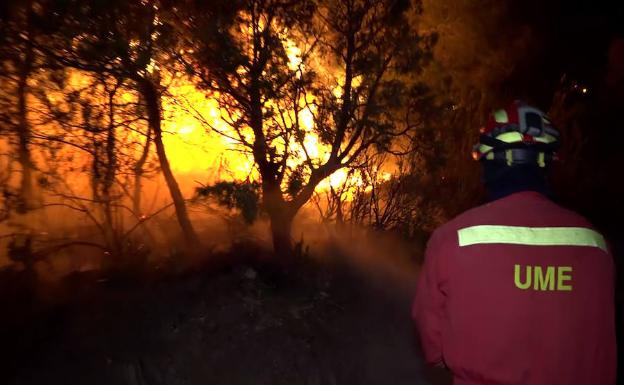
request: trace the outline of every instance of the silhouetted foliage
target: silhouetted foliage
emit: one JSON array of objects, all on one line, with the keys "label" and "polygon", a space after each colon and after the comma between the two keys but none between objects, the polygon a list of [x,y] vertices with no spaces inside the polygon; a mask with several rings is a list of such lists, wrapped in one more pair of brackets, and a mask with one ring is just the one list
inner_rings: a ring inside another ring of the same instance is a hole
[{"label": "silhouetted foliage", "polygon": [[[188,72],[200,80],[199,85],[219,100],[223,118],[232,131],[225,132],[216,126],[211,128],[238,142],[240,149],[253,158],[261,179],[263,206],[270,218],[275,251],[287,253],[291,248],[290,229],[293,218],[302,206],[308,202],[319,183],[339,169],[354,166],[368,151],[383,152],[392,150],[395,140],[409,135],[418,125],[414,120],[414,106],[410,105],[410,74],[420,72],[430,57],[428,53],[434,40],[420,36],[410,26],[407,13],[414,12],[409,1],[363,1],[357,0],[320,2],[275,0],[240,2],[234,22],[223,18],[217,7],[198,5],[177,11],[179,32],[188,38],[193,54],[177,56]],[[311,155],[305,140],[313,133],[327,149],[328,157]]]},{"label": "silhouetted foliage", "polygon": [[251,182],[228,182],[222,181],[214,184],[197,188],[197,192],[200,197],[214,197],[219,205],[232,209],[238,209],[246,223],[251,224],[257,219],[259,213],[260,191],[260,184]]},{"label": "silhouetted foliage", "polygon": [[[274,249],[285,256],[292,250],[291,224],[299,211],[312,200],[324,222],[351,224],[400,233],[407,237],[422,237],[437,224],[480,201],[479,166],[470,160],[470,151],[487,111],[520,96],[539,101],[543,109],[550,109],[565,138],[555,184],[568,203],[586,199],[585,212],[610,205],[599,196],[617,197],[621,187],[608,188],[613,178],[600,164],[617,164],[617,132],[621,90],[617,50],[610,53],[609,73],[585,80],[567,70],[568,63],[551,64],[543,75],[537,58],[546,57],[543,22],[529,17],[530,5],[488,0],[448,2],[429,0],[303,0],[160,1],[7,0],[0,5],[0,220],[7,228],[28,229],[38,211],[65,210],[88,222],[88,227],[69,230],[71,239],[98,234],[90,246],[121,255],[151,239],[148,220],[170,234],[170,224],[157,216],[171,208],[189,246],[199,242],[195,229],[206,225],[192,222],[170,155],[176,149],[166,147],[168,107],[185,108],[209,134],[221,134],[221,149],[234,151],[248,169],[243,177],[206,174],[207,185],[196,190],[206,200],[239,212],[247,224],[264,215],[271,223]],[[156,209],[141,186],[162,173],[170,198]],[[174,93],[183,84],[195,95],[215,103],[216,107],[207,113]],[[32,246],[36,253],[45,237],[34,231]],[[75,181],[82,178],[88,183],[83,190]]]}]

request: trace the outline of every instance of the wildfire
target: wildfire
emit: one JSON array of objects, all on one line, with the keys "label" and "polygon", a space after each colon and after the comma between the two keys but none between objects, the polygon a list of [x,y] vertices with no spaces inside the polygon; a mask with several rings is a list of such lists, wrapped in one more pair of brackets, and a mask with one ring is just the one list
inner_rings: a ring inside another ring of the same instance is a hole
[{"label": "wildfire", "polygon": [[[229,112],[221,110],[216,99],[208,97],[206,93],[198,89],[187,79],[180,77],[170,85],[168,98],[163,99],[163,107],[165,119],[164,126],[168,133],[164,138],[173,169],[180,173],[208,172],[216,180],[237,180],[258,179],[258,175],[254,168],[254,162],[250,154],[244,152],[235,139],[236,135],[222,118]],[[296,156],[288,160],[288,166],[293,168],[308,157],[318,163],[326,161],[330,152],[330,146],[322,143],[314,130],[314,113],[312,105],[313,100],[311,96],[305,94],[300,101],[300,111],[297,116],[287,116],[287,124],[295,124],[296,120],[306,134],[300,143],[293,139],[287,145]],[[317,186],[317,191],[324,191],[348,184],[362,187],[363,181],[358,175],[350,174],[345,170],[339,170]],[[292,41],[286,42],[290,70],[296,70],[302,66],[301,49]],[[361,80],[357,77],[354,81],[354,86],[358,86]],[[334,92],[340,94],[342,86],[338,86]]]},{"label": "wildfire", "polygon": [[[224,179],[245,180],[253,171],[253,159],[238,151],[236,144],[233,140],[216,132],[212,128],[227,130],[227,125],[221,118],[221,113],[217,101],[213,98],[207,98],[205,93],[198,90],[191,84],[181,79],[175,81],[168,91],[169,96],[163,99],[163,139],[172,168],[178,173],[190,173],[207,172],[214,175],[214,179]],[[227,171],[219,168],[224,164],[228,165]],[[208,120],[203,123],[202,119]]]},{"label": "wildfire", "polygon": [[[147,69],[150,75],[160,77],[160,83],[165,86],[162,98],[162,120],[163,140],[170,165],[185,194],[192,194],[198,182],[211,183],[222,180],[239,181],[257,181],[259,177],[253,158],[236,139],[237,135],[223,117],[230,118],[231,111],[223,110],[219,105],[217,97],[197,88],[194,82],[181,72],[170,72],[161,68],[152,60]],[[119,86],[114,98],[116,113],[136,116],[136,111],[129,111],[131,104],[140,105],[139,95],[132,88],[123,84],[114,84],[114,79],[96,79],[93,74],[71,69],[65,74],[67,78],[65,84],[57,89],[46,89],[38,96],[31,95],[30,105],[34,106],[30,115],[35,130],[43,133],[42,140],[61,137],[63,142],[52,165],[74,186],[84,186],[80,193],[88,192],[89,180],[89,170],[93,162],[90,151],[80,151],[81,141],[87,142],[94,139],[95,134],[87,128],[82,134],[76,128],[85,123],[74,115],[78,121],[69,123],[74,129],[63,128],[61,123],[49,118],[51,109],[63,113],[69,113],[72,96],[85,100],[87,104],[98,105],[98,109],[105,110],[107,93]],[[289,143],[283,143],[283,138],[276,138],[276,148],[287,147],[294,156],[289,158],[287,166],[294,169],[309,158],[313,163],[320,164],[328,159],[331,147],[323,143],[314,131],[314,99],[309,95],[302,95],[297,116],[286,116],[286,124],[298,124],[304,133],[303,138],[291,139]],[[138,120],[126,126],[114,129],[118,147],[128,159],[139,159],[145,147],[147,128],[146,122]],[[317,191],[321,192],[343,186],[362,187],[364,183],[360,175],[343,169],[334,173],[317,186]],[[284,40],[291,71],[304,71],[302,49],[292,40]],[[330,68],[324,68],[324,75],[336,84],[333,92],[336,97],[340,97],[345,82],[335,77]],[[41,73],[39,85],[36,77],[32,81],[32,89],[44,89],[43,85],[49,84],[49,74]],[[48,154],[34,154],[35,161],[47,162]],[[352,87],[358,87],[361,82],[360,77],[354,77]],[[100,111],[100,118],[105,126],[105,114]],[[250,132],[246,140],[253,141]],[[347,187],[347,200],[351,196]],[[150,159],[156,164],[153,153]],[[389,179],[389,174],[383,176],[384,180]],[[115,116],[116,121],[125,117]]]},{"label": "wildfire", "polygon": [[[191,192],[198,181],[211,183],[220,180],[255,180],[259,179],[251,154],[243,152],[233,133],[223,118],[229,112],[221,110],[216,99],[208,96],[204,91],[198,90],[190,80],[180,75],[174,75],[162,81],[168,85],[162,100],[162,118],[163,140],[171,166],[181,180],[184,191]],[[329,155],[329,146],[322,143],[313,131],[314,121],[313,112],[303,98],[297,119],[306,134],[301,143],[293,141],[288,144],[297,156],[289,160],[289,166],[294,167],[308,156],[316,162],[324,162]],[[93,104],[101,103],[108,86],[104,83],[96,86],[95,91],[85,92],[95,80],[91,75],[72,69],[68,74],[67,83],[63,89],[46,90],[48,103],[52,103],[57,111],[69,111],[67,96],[77,92]],[[79,151],[75,144],[60,149],[63,159],[70,160],[63,171],[74,185],[88,185],[84,176],[91,160],[87,154]],[[47,108],[40,98],[32,98],[31,103],[35,107],[30,115],[38,130],[51,137],[57,136],[60,129],[58,124],[46,119],[43,112]],[[136,122],[131,130],[122,135],[121,129],[117,129],[117,139],[125,143],[135,158],[139,158],[145,138],[145,128],[138,127]],[[341,186],[348,182],[355,186],[362,186],[361,178],[340,169],[319,185],[316,190],[324,191]],[[118,105],[139,102],[137,94],[125,88],[115,97]],[[300,65],[300,50],[292,44],[287,51],[293,68]],[[80,141],[79,135],[74,134],[68,140]],[[37,159],[44,159],[45,154],[38,154]],[[75,183],[82,178],[84,183]],[[186,181],[192,185],[185,185]]]}]

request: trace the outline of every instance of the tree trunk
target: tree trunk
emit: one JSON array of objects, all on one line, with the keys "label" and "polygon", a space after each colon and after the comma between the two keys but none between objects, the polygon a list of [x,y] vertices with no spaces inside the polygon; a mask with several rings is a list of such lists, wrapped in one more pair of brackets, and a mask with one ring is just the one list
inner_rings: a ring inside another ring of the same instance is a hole
[{"label": "tree trunk", "polygon": [[133,205],[133,210],[135,214],[140,218],[143,214],[141,206],[142,188],[142,179],[144,170],[143,169],[146,163],[149,154],[151,141],[152,141],[151,134],[151,126],[149,126],[146,135],[146,140],[141,156],[135,165],[134,170],[134,178]]},{"label": "tree trunk", "polygon": [[18,94],[18,107],[19,121],[17,126],[18,148],[18,161],[20,164],[22,172],[20,184],[20,191],[19,193],[20,203],[19,212],[26,212],[31,205],[33,192],[32,181],[32,159],[29,146],[31,137],[31,133],[27,115],[27,83],[32,69],[33,51],[32,45],[28,41],[24,60],[21,64],[22,68],[19,74],[17,94]]},{"label": "tree trunk", "polygon": [[161,106],[160,95],[155,85],[148,79],[142,78],[138,80],[140,91],[146,103],[148,119],[149,124],[154,135],[154,142],[161,169],[171,196],[174,205],[176,216],[183,233],[185,240],[187,243],[186,247],[188,251],[195,252],[200,244],[199,239],[193,227],[188,215],[184,198],[170,166],[162,139],[161,120]]},{"label": "tree trunk", "polygon": [[264,206],[269,216],[270,222],[272,241],[275,254],[286,261],[292,257],[293,248],[291,236],[292,223],[297,210],[293,210],[290,204],[284,200],[280,189],[276,182],[270,181],[263,181],[263,194]]},{"label": "tree trunk", "polygon": [[132,200],[132,205],[133,211],[135,216],[140,219],[143,215],[142,210],[142,200],[141,202],[142,194],[142,176],[143,172],[142,169],[135,169],[134,176],[134,182]]},{"label": "tree trunk", "polygon": [[294,216],[287,213],[273,212],[275,213],[269,213],[270,219],[272,241],[275,254],[279,257],[282,257],[290,259],[293,253],[293,248],[291,234],[292,227]]},{"label": "tree trunk", "polygon": [[105,150],[106,152],[105,170],[102,188],[102,201],[105,219],[104,226],[106,233],[107,242],[111,249],[112,254],[117,258],[121,257],[122,253],[120,242],[115,223],[113,203],[114,198],[112,192],[118,167],[116,153],[116,130],[114,117],[115,113],[114,104],[114,97],[116,93],[116,89],[109,92],[108,103],[108,122],[106,144]]},{"label": "tree trunk", "polygon": [[280,187],[280,180],[277,176],[273,168],[260,166],[260,172],[262,177],[263,189],[263,199],[264,207],[268,214],[271,222],[271,233],[273,240],[274,251],[280,257],[288,257],[293,255],[293,251],[291,233],[293,221],[298,212],[310,199],[316,186],[326,177],[337,169],[332,165],[326,164],[325,168],[314,170],[307,184],[296,197],[289,201],[284,200]]}]

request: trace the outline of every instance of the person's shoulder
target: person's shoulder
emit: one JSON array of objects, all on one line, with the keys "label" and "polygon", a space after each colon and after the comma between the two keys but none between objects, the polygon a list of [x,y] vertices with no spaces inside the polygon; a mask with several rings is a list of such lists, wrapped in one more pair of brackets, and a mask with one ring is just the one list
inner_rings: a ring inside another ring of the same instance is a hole
[{"label": "person's shoulder", "polygon": [[490,203],[485,203],[466,210],[460,213],[446,222],[444,225],[440,226],[439,230],[443,233],[456,231],[464,227],[468,224],[475,222],[478,222],[477,218],[483,218],[485,212],[490,211],[496,202],[488,202]]},{"label": "person's shoulder", "polygon": [[489,221],[498,221],[512,225],[557,226],[590,228],[595,230],[595,226],[585,216],[540,193],[529,191],[509,195],[509,196],[477,206],[462,213],[450,221],[452,227],[460,228],[469,224],[496,224]]},{"label": "person's shoulder", "polygon": [[570,226],[580,226],[593,228],[593,226],[584,216],[557,203],[542,194],[531,192],[522,192],[476,206],[460,213],[435,230],[434,234],[446,234],[454,232],[464,227],[482,224],[502,224],[507,223],[511,225],[515,222],[548,222],[566,224]]},{"label": "person's shoulder", "polygon": [[595,230],[596,229],[592,222],[586,217],[580,213],[572,209],[567,207],[563,204],[547,198],[544,198],[549,206],[553,213],[556,213],[557,217],[563,222],[570,226],[583,227],[590,228]]},{"label": "person's shoulder", "polygon": [[479,225],[497,225],[549,227],[581,227],[596,230],[595,226],[584,216],[560,204],[541,194],[532,192],[524,192],[515,194],[471,208],[457,215],[440,226],[433,232],[429,242],[444,241],[457,237],[457,232],[464,228]]},{"label": "person's shoulder", "polygon": [[444,239],[448,239],[450,237],[456,236],[458,230],[464,227],[466,223],[470,222],[470,218],[476,217],[485,205],[481,205],[470,209],[459,214],[452,218],[448,220],[443,224],[436,228],[431,235],[430,242],[432,243],[436,240]]},{"label": "person's shoulder", "polygon": [[480,213],[486,205],[482,205],[470,209],[457,215],[435,229],[429,238],[427,245],[427,249],[433,254],[441,254],[445,255],[452,254],[453,250],[459,246],[459,238],[458,234],[459,230],[477,222],[474,218],[478,218]]}]

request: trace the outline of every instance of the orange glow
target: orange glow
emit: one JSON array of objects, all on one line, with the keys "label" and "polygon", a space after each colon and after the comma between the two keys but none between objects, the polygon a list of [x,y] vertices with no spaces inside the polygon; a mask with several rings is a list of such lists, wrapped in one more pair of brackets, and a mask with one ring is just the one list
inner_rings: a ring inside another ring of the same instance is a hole
[{"label": "orange glow", "polygon": [[[237,135],[221,117],[228,116],[228,111],[221,110],[216,98],[210,97],[202,90],[196,88],[191,80],[180,74],[170,75],[158,68],[163,83],[168,85],[166,93],[162,96],[162,121],[163,139],[170,164],[185,193],[191,193],[198,183],[212,183],[219,180],[259,180],[251,154],[244,152],[240,144],[234,139]],[[293,124],[297,120],[305,133],[301,143],[293,139],[286,145],[295,156],[290,158],[287,164],[290,168],[294,168],[309,156],[316,165],[326,161],[330,152],[330,146],[321,143],[314,130],[314,111],[306,105],[313,100],[306,96],[301,99],[299,116],[286,116],[286,124]],[[74,70],[70,70],[65,89],[49,91],[47,97],[61,109],[70,109],[66,99],[71,92],[83,90],[80,97],[105,109],[106,87],[102,84],[93,87],[95,79],[88,74]],[[69,145],[62,147],[54,165],[62,177],[78,188],[76,193],[88,194],[88,173],[92,164],[92,156]],[[130,130],[117,127],[116,132],[119,148],[136,160],[140,157],[145,141],[146,121],[131,124]],[[339,170],[317,186],[317,191],[325,191],[345,184],[362,186],[361,178],[352,175],[348,176],[347,170]],[[118,104],[139,103],[138,94],[129,88],[121,88],[115,99]],[[52,121],[36,129],[48,135],[55,135],[63,131],[59,124]],[[300,51],[294,44],[287,48],[292,67],[300,65]],[[78,131],[69,141],[78,144],[89,140],[84,132]],[[34,98],[31,102],[35,111],[46,111],[41,101]],[[37,112],[33,112],[31,118],[34,122],[44,120]],[[45,154],[37,154],[36,160],[46,163]],[[252,134],[243,132],[247,140],[252,140]],[[275,143],[278,149],[284,147],[285,143]],[[152,145],[150,159],[155,160]],[[92,85],[89,92],[83,91]],[[134,112],[125,111],[129,116]],[[102,116],[103,125],[107,120]],[[117,120],[123,119],[116,115]],[[152,70],[158,67],[153,65]]]},{"label": "orange glow", "polygon": [[[172,168],[178,173],[186,173],[209,172],[213,174],[217,169],[216,179],[227,179],[244,180],[253,170],[253,161],[250,156],[246,156],[234,150],[239,149],[233,140],[217,133],[214,129],[225,131],[228,129],[227,124],[220,119],[221,113],[217,101],[211,98],[207,98],[205,94],[199,91],[189,82],[178,78],[169,89],[171,96],[163,98],[163,139]],[[228,164],[228,170],[217,170],[221,164]]]}]

